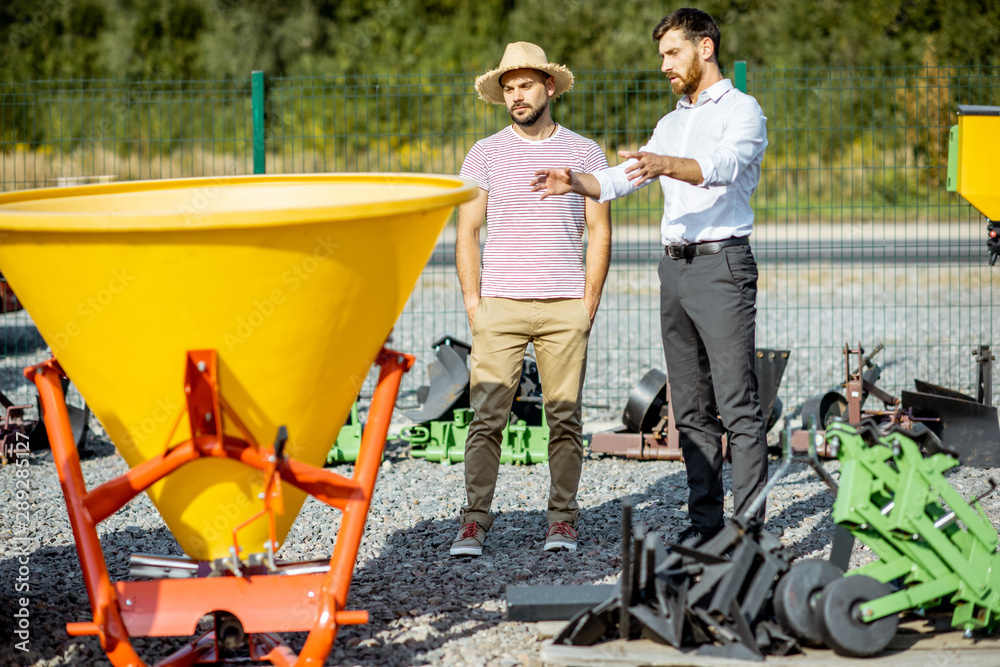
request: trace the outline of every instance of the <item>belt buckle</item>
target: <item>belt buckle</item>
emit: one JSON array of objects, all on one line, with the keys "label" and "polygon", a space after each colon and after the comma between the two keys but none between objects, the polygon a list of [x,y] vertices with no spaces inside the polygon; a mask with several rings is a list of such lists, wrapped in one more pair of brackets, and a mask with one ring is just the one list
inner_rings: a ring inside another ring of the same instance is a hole
[{"label": "belt buckle", "polygon": [[685,250],[686,246],[678,244],[674,245],[666,245],[667,254],[670,258],[675,260],[685,258]]}]

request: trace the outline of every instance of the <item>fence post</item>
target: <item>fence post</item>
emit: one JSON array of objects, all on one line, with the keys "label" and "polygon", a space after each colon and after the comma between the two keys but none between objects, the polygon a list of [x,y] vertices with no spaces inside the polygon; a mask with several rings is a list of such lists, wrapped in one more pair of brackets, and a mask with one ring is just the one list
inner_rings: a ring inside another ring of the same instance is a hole
[{"label": "fence post", "polygon": [[251,76],[252,108],[253,156],[253,174],[266,174],[265,151],[265,139],[264,106],[265,102],[264,87],[264,71],[252,71]]},{"label": "fence post", "polygon": [[744,93],[747,93],[747,68],[746,61],[736,61],[734,69],[734,84],[737,89]]}]

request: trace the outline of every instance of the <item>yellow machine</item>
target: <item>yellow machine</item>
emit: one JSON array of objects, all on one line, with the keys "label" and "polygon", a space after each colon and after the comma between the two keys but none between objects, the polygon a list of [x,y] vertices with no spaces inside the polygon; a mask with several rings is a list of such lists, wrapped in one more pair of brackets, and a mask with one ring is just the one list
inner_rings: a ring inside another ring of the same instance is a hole
[{"label": "yellow machine", "polygon": [[[96,635],[116,666],[143,665],[129,645],[129,636],[192,635],[202,614],[216,613],[217,628],[161,665],[186,665],[219,658],[219,626],[252,636],[249,657],[282,665],[321,664],[339,625],[365,622],[367,613],[345,610],[348,589],[400,379],[414,359],[382,348],[455,205],[477,196],[476,183],[447,175],[323,174],[315,175],[251,176],[118,183],[0,194],[0,268],[57,358],[26,370],[39,390],[93,611],[94,622],[69,624],[71,635]],[[191,578],[110,583],[94,526],[145,489],[188,557],[164,561],[176,572],[190,567]],[[92,490],[85,487],[58,380],[63,371],[72,379],[130,467],[130,472]],[[274,557],[308,493],[344,512],[331,562],[310,567],[308,572],[284,570]],[[354,476],[350,480],[321,467],[374,361],[382,369]],[[267,633],[312,630],[299,659]],[[296,619],[280,612],[281,605],[295,607]],[[211,575],[198,574],[200,565],[212,565]]]},{"label": "yellow machine", "polygon": [[957,192],[989,220],[987,245],[990,253],[990,265],[994,264],[1000,254],[1000,228],[997,224],[1000,219],[1000,163],[997,158],[1000,153],[1000,106],[958,105],[958,125],[951,127],[949,143],[947,185],[949,191]]}]

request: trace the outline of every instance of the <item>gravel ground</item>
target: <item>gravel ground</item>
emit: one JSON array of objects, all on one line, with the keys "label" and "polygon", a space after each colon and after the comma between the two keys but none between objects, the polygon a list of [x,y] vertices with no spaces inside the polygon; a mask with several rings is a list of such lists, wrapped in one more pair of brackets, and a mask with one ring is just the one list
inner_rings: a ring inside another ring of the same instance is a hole
[{"label": "gravel ground", "polygon": [[[463,499],[463,468],[410,458],[404,442],[389,442],[354,577],[350,606],[370,611],[370,624],[342,628],[327,664],[368,665],[538,665],[541,642],[531,624],[506,621],[504,592],[506,584],[559,584],[614,583],[619,570],[620,498],[631,493],[635,503],[635,520],[671,539],[686,525],[686,485],[683,464],[663,461],[636,461],[587,455],[580,492],[581,540],[578,552],[554,554],[542,552],[548,466],[502,466],[495,508],[498,518],[481,559],[451,559],[446,551],[457,530],[456,517]],[[90,620],[89,606],[51,454],[41,450],[31,455],[28,529],[15,533],[12,504],[15,488],[15,466],[0,467],[0,494],[7,510],[1,514],[0,580],[3,584],[0,665],[108,665],[96,638],[68,638],[65,622]],[[832,498],[812,471],[802,464],[780,482],[769,498],[767,527],[804,557],[828,556],[833,526],[828,515]],[[98,527],[112,578],[125,577],[130,552],[181,553],[145,494]],[[287,559],[326,557],[331,552],[340,515],[313,500],[307,501],[279,555]],[[82,465],[90,487],[126,471],[95,420]],[[8,625],[20,596],[29,598],[31,636],[28,653],[13,650]],[[951,473],[951,483],[968,498],[986,488],[986,479],[998,471],[960,468]],[[181,645],[175,640],[135,639],[136,647],[148,662],[155,662]],[[19,564],[14,537],[27,538],[29,592],[15,593]],[[994,522],[1000,517],[1000,497],[992,496],[982,503]],[[870,559],[870,552],[858,547],[852,559],[854,567]],[[836,477],[837,461],[824,463]],[[287,637],[295,648],[304,635]],[[351,475],[351,466],[341,466],[337,472]],[[591,422],[588,431],[610,426]],[[779,465],[772,456],[771,473]]]},{"label": "gravel ground", "polygon": [[[451,560],[446,551],[457,530],[457,515],[463,499],[463,465],[447,466],[409,457],[405,443],[395,441],[388,446],[355,573],[350,605],[371,612],[370,624],[341,629],[328,664],[367,665],[537,665],[541,641],[530,624],[506,621],[504,592],[506,584],[613,583],[619,574],[620,498],[633,495],[635,520],[671,539],[686,526],[686,479],[682,463],[587,457],[580,491],[581,543],[575,554],[542,553],[548,466],[502,467],[495,506],[498,517],[483,557],[473,560]],[[796,274],[775,276],[793,287],[777,294],[764,285],[760,294],[759,341],[762,346],[785,346],[786,338],[833,351],[820,365],[793,351],[786,374],[787,385],[820,389],[842,379],[842,359],[836,351],[845,340],[884,341],[883,363],[896,378],[924,377],[954,384],[956,367],[963,383],[970,381],[968,350],[993,328],[982,307],[956,309],[953,317],[937,317],[951,303],[968,304],[963,269],[894,269],[875,283],[888,285],[903,281],[926,297],[927,307],[900,309],[893,321],[873,320],[853,305],[860,284],[873,282],[822,267],[816,280],[796,279]],[[90,620],[90,610],[57,477],[49,452],[37,451],[31,457],[27,528],[16,525],[16,467],[0,467],[0,587],[0,665],[108,665],[96,638],[68,638],[64,623]],[[656,322],[634,321],[649,316],[651,307],[630,313],[627,305],[651,300],[657,286],[650,267],[611,276],[593,339],[587,382],[614,388],[619,380],[608,375],[630,369],[629,387],[651,367],[662,368]],[[833,529],[829,514],[832,498],[813,472],[803,464],[782,480],[769,497],[767,527],[804,557],[828,556]],[[130,553],[182,553],[144,494],[98,527],[112,579],[126,577]],[[303,508],[279,556],[289,560],[329,556],[340,514],[310,499]],[[0,387],[16,403],[34,403],[34,389],[18,378],[23,367],[47,356],[44,343],[31,326],[2,316],[0,326],[9,343],[27,355],[0,359]],[[83,463],[84,475],[91,487],[124,472],[126,468],[94,419]],[[443,307],[423,309],[432,321],[400,330],[396,345],[429,358],[425,350],[438,336],[459,331],[465,317],[437,318]],[[966,498],[980,493],[996,470],[970,469],[952,471],[951,482]],[[11,626],[20,597],[27,597],[31,635],[28,653],[12,649]],[[135,646],[148,662],[154,662],[183,645],[179,641],[135,639]],[[588,433],[614,427],[621,409],[584,411]],[[420,289],[446,305],[456,300],[453,285],[438,292],[420,284]],[[994,523],[1000,518],[999,493],[982,502]],[[942,353],[919,359],[907,353],[914,346],[936,346]],[[27,551],[28,591],[18,590],[22,553]],[[780,392],[789,414],[802,397]],[[411,373],[411,386],[427,381],[422,366]],[[852,557],[855,566],[872,558],[860,547]],[[989,273],[981,278],[999,286],[1000,274]],[[827,303],[828,309],[799,308],[806,303]],[[903,382],[886,378],[890,392]],[[1000,365],[995,366],[994,386],[1000,385]],[[826,468],[836,475],[838,462],[826,462]],[[303,636],[288,637],[294,649]],[[350,476],[350,465],[337,471]],[[622,318],[605,321],[612,312]]]}]

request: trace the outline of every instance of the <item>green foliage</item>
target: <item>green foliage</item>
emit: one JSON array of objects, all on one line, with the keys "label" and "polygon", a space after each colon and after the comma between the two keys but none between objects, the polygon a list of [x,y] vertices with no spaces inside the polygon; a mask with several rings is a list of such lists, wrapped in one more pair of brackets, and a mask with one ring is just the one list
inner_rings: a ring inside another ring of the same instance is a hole
[{"label": "green foliage", "polygon": [[[667,8],[639,0],[604,3],[587,0],[483,0],[477,3],[460,0],[291,0],[284,2],[249,0],[7,0],[0,9],[0,81],[20,81],[35,78],[148,77],[185,78],[241,78],[257,68],[271,76],[406,71],[482,71],[497,64],[506,42],[522,40],[538,42],[554,60],[567,63],[574,69],[655,69],[658,58],[650,33]],[[739,58],[759,66],[835,66],[875,62],[899,64],[946,62],[1000,63],[1000,4],[995,0],[789,0],[706,0],[700,5],[714,16],[724,31],[720,56],[724,66]]]},{"label": "green foliage", "polygon": [[[553,61],[568,63],[578,77],[574,90],[552,106],[557,121],[601,141],[614,163],[617,149],[641,146],[658,118],[676,102],[658,69],[659,58],[650,34],[665,9],[636,0],[602,4],[585,0],[488,0],[472,3],[461,0],[289,0],[9,0],[0,7],[0,123],[4,150],[53,150],[53,159],[77,159],[85,155],[114,155],[151,164],[180,158],[182,173],[191,173],[192,147],[242,160],[249,131],[249,72],[260,69],[268,74],[267,145],[285,170],[348,169],[456,171],[470,143],[509,122],[504,110],[478,101],[472,90],[473,75],[496,66],[507,42],[525,39],[541,44]],[[999,104],[994,63],[1000,66],[1000,3],[994,0],[846,0],[706,0],[702,5],[722,25],[721,63],[726,71],[737,58],[750,62],[750,88],[769,116],[768,166],[755,202],[761,212],[779,218],[798,208],[847,202],[870,207],[897,207],[941,193],[947,130],[957,103]],[[937,62],[976,63],[950,69]]]}]

